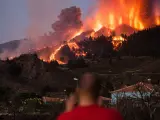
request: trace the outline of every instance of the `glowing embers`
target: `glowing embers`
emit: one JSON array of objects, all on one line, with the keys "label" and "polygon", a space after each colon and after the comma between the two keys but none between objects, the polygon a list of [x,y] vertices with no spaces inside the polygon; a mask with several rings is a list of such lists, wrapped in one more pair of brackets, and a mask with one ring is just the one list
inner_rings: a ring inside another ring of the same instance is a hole
[{"label": "glowing embers", "polygon": [[[63,44],[59,47],[51,54],[49,62],[55,60],[60,64],[65,64],[68,62],[64,62],[61,60],[57,58],[61,58],[59,54],[59,51],[62,50],[63,47],[67,45],[69,47],[70,51],[72,51],[75,55],[75,56],[79,57],[80,56],[86,56],[86,54],[83,50],[82,52],[81,50],[77,43],[73,42],[69,42],[65,44]],[[57,57],[58,56],[60,57]]]},{"label": "glowing embers", "polygon": [[70,43],[68,43],[68,45],[70,49],[71,50],[75,49],[75,50],[79,49],[79,46],[74,42]]},{"label": "glowing embers", "polygon": [[116,40],[120,41],[124,41],[125,39],[121,36],[113,36],[112,40],[114,41],[118,41]]},{"label": "glowing embers", "polygon": [[82,35],[80,34],[84,31],[82,29],[80,30],[74,34],[72,38],[71,39],[75,38],[77,36]]},{"label": "glowing embers", "polygon": [[160,17],[157,17],[156,20],[156,24],[159,25],[160,25]]},{"label": "glowing embers", "polygon": [[114,49],[114,50],[118,50],[118,49],[121,45],[124,40],[126,40],[121,36],[113,36],[112,38],[112,42]]},{"label": "glowing embers", "polygon": [[94,28],[93,28],[95,32],[99,31],[103,26],[100,22],[101,21],[97,20]]},{"label": "glowing embers", "polygon": [[65,44],[60,45],[51,55],[50,58],[49,62],[50,61],[57,60],[55,57],[55,56],[61,49]]},{"label": "glowing embers", "polygon": [[67,44],[72,52],[74,52],[77,57],[84,56],[86,56],[87,53],[83,51],[81,51],[81,48],[76,44],[78,43],[72,42]]},{"label": "glowing embers", "polygon": [[[67,44],[69,47],[71,51],[74,47],[74,49],[79,49],[79,46],[74,42],[68,42],[71,40],[67,40],[67,43],[63,44],[60,45],[51,55],[49,61],[58,60],[56,61],[60,64],[65,64],[65,63],[57,59],[56,58],[56,54]],[[72,39],[81,34],[82,32],[82,30],[79,31],[73,35]]]}]

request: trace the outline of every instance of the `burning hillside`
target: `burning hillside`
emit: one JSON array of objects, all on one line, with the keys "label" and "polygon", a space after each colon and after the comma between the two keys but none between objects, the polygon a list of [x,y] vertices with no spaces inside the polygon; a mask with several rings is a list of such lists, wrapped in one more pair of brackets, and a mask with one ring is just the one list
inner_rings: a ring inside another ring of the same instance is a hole
[{"label": "burning hillside", "polygon": [[[91,15],[82,22],[81,17],[82,16],[80,8],[74,7],[63,9],[58,17],[58,20],[54,23],[52,25],[53,32],[51,32],[39,38],[38,43],[37,41],[34,50],[37,51],[37,47],[38,45],[38,50],[43,48],[40,43],[43,43],[44,46],[50,46],[50,48],[49,53],[45,52],[44,53],[39,55],[40,58],[45,61],[49,61],[56,60],[60,63],[66,63],[69,56],[65,56],[66,60],[62,62],[61,58],[63,55],[61,56],[60,52],[64,47],[68,46],[66,49],[74,54],[74,55],[71,56],[84,56],[88,53],[84,50],[83,46],[78,45],[79,42],[89,38],[89,37],[96,38],[102,35],[107,36],[105,37],[110,37],[115,50],[124,40],[126,39],[120,35],[124,34],[128,36],[136,31],[142,30],[156,25],[160,25],[159,10],[158,6],[156,4],[157,0],[113,0],[115,1],[107,0],[98,0],[96,7],[94,11],[95,11],[93,15]],[[11,57],[9,54],[7,57]],[[54,45],[57,44],[56,46]]]},{"label": "burning hillside", "polygon": [[[155,7],[155,1],[147,0],[131,0],[133,1],[127,0],[117,0],[111,1],[103,0],[99,0],[97,7],[98,8],[94,15],[92,19],[90,17],[83,23],[83,27],[80,28],[78,32],[73,35],[72,39],[68,39],[65,44],[62,44],[62,45],[55,50],[51,55],[50,57],[50,61],[53,60],[57,60],[55,57],[58,52],[64,45],[68,45],[71,51],[76,50],[80,50],[81,49],[77,44],[75,41],[82,40],[91,36],[92,37],[97,37],[102,35],[109,36],[113,36],[112,39],[112,44],[114,45],[114,49],[118,49],[117,48],[121,42],[125,40],[122,36],[119,35],[124,34],[129,35],[136,31],[145,29],[154,25],[158,25],[159,23],[159,18],[155,15],[157,15],[156,11],[158,7]],[[76,53],[75,54],[83,56],[87,54],[85,52],[81,52],[77,53],[74,51]],[[92,30],[88,30],[85,28],[86,26]]]}]

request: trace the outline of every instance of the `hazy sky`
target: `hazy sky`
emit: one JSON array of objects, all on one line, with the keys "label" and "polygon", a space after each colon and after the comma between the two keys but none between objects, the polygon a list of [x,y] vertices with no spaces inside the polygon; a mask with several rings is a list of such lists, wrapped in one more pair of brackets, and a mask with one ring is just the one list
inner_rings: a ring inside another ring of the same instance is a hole
[{"label": "hazy sky", "polygon": [[12,40],[20,39],[26,37],[27,35],[28,37],[27,32],[29,29],[29,27],[32,27],[32,21],[34,21],[37,28],[38,25],[41,30],[39,31],[38,31],[37,35],[41,33],[42,34],[47,31],[51,30],[51,24],[55,21],[57,16],[60,12],[62,8],[70,7],[71,6],[75,5],[81,8],[82,9],[83,17],[84,19],[89,9],[94,4],[96,0],[0,0],[0,43],[3,43]]}]

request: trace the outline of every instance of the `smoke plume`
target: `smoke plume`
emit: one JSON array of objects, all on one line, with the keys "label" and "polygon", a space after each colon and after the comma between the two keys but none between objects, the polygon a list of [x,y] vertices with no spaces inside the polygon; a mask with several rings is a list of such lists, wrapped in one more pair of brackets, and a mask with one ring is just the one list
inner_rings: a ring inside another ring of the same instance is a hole
[{"label": "smoke plume", "polygon": [[57,20],[56,18],[58,13],[64,8],[68,7],[71,1],[72,0],[27,0],[28,11],[29,23],[27,31],[27,35],[30,37],[36,37],[41,35],[51,30],[51,26],[50,26],[53,22]]},{"label": "smoke plume", "polygon": [[[32,49],[41,49],[46,46],[52,45],[58,43],[59,43],[62,41],[68,40],[72,38],[76,32],[80,30],[82,27],[83,26],[81,18],[81,10],[75,6],[69,8],[63,9],[62,10],[58,16],[57,19],[58,20],[51,25],[49,26],[54,30],[48,34],[42,35],[41,37],[33,38],[21,41],[19,46],[16,50],[12,51],[4,50],[2,54],[0,54],[1,58],[4,59],[7,57],[15,57],[28,52]],[[38,27],[31,27],[32,29],[30,32],[35,35],[36,32],[40,32],[38,30],[40,26]],[[39,19],[41,19],[40,17]],[[33,26],[35,26],[34,24]]]},{"label": "smoke plume", "polygon": [[67,8],[62,10],[59,16],[58,17],[59,20],[52,24],[52,27],[54,31],[53,36],[54,37],[58,40],[62,41],[66,40],[71,39],[74,34],[82,28],[81,12],[80,8],[78,8],[74,6],[73,7]]}]

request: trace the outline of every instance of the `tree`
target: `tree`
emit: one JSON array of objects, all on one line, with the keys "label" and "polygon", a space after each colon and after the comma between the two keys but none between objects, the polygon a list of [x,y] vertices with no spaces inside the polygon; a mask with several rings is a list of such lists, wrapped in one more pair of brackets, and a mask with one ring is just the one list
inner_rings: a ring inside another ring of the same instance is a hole
[{"label": "tree", "polygon": [[113,89],[113,86],[111,82],[104,80],[106,81],[103,81],[101,95],[104,97],[111,97],[110,91],[114,90]]},{"label": "tree", "polygon": [[58,88],[54,87],[49,87],[51,86],[47,85],[42,89],[42,93],[41,91],[42,95],[44,95],[49,92],[58,92]]},{"label": "tree", "polygon": [[[120,51],[124,54],[126,55],[139,56],[150,56],[154,58],[160,57],[160,51],[159,47],[160,41],[158,39],[160,36],[160,26],[158,26],[153,28],[152,28],[141,31],[138,32],[133,34],[128,37],[127,36],[127,41],[124,41],[123,43]],[[136,50],[135,48],[136,45]]]},{"label": "tree", "polygon": [[1,86],[0,89],[0,101],[3,102],[9,101],[10,97],[11,97],[12,93],[13,92],[11,88],[7,87],[5,87]]},{"label": "tree", "polygon": [[9,64],[8,71],[11,76],[17,77],[22,73],[22,69],[20,65],[13,61],[13,62]]},{"label": "tree", "polygon": [[121,34],[121,36],[125,39],[127,39],[127,35],[125,34]]},{"label": "tree", "polygon": [[[157,108],[156,109],[156,105],[158,105],[160,101],[158,96],[160,96],[160,86],[153,86],[153,89],[148,92],[149,89],[145,86],[147,84],[137,84],[135,87],[135,91],[137,92],[131,92],[129,93],[125,92],[121,92],[117,94],[116,95],[116,106],[119,111],[123,114],[124,118],[124,119],[141,120],[153,120],[155,119],[154,116],[155,113]],[[130,117],[131,116],[133,117]]]},{"label": "tree", "polygon": [[64,62],[65,58],[64,60],[64,57],[60,57],[60,61]]},{"label": "tree", "polygon": [[59,66],[58,62],[56,61],[51,61],[50,64],[52,67],[56,67]]},{"label": "tree", "polygon": [[89,66],[84,62],[86,61],[82,58],[78,58],[80,59],[73,60],[69,60],[68,63],[68,67],[72,69],[75,68],[83,68]]}]

